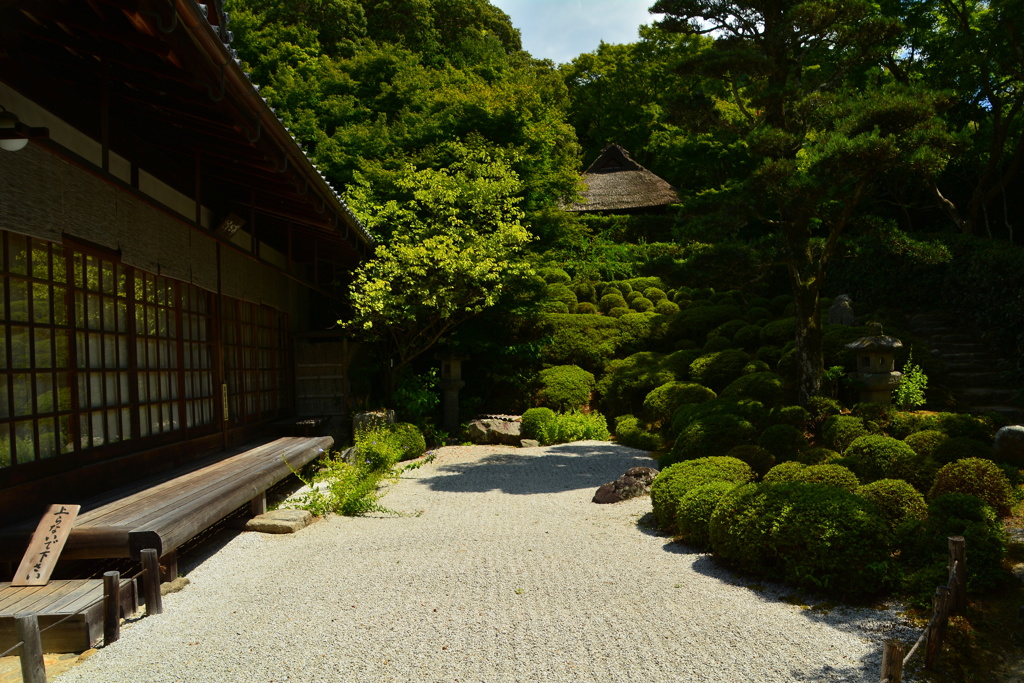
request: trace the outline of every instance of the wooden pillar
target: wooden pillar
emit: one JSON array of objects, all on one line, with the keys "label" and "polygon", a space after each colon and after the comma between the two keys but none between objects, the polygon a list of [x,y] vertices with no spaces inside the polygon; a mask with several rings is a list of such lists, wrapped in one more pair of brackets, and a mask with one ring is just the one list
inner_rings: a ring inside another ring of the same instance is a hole
[{"label": "wooden pillar", "polygon": [[948,616],[949,604],[949,589],[943,586],[937,588],[933,600],[933,607],[934,619],[932,625],[928,630],[924,664],[925,668],[931,670],[936,667],[945,633]]},{"label": "wooden pillar", "polygon": [[173,581],[177,577],[178,571],[177,553],[175,548],[159,558],[160,572],[160,580],[163,582]]},{"label": "wooden pillar", "polygon": [[905,654],[905,644],[899,641],[887,641],[884,645],[880,680],[889,683],[902,683],[903,661]]},{"label": "wooden pillar", "polygon": [[951,613],[962,614],[966,612],[967,604],[967,575],[965,538],[961,536],[948,537],[949,559],[949,567],[951,571],[955,563],[956,573],[954,580]]},{"label": "wooden pillar", "polygon": [[23,683],[46,683],[45,663],[43,657],[40,632],[36,613],[29,613],[15,616],[17,636],[23,643],[21,650],[21,666]]},{"label": "wooden pillar", "polygon": [[104,646],[108,645],[118,640],[120,632],[120,573],[116,571],[104,572],[103,578],[104,592]]},{"label": "wooden pillar", "polygon": [[143,589],[147,615],[163,614],[162,599],[160,588],[160,568],[156,549],[145,549],[140,552],[143,569]]},{"label": "wooden pillar", "polygon": [[104,172],[110,172],[110,86],[109,65],[107,61],[101,58],[100,114],[101,167]]},{"label": "wooden pillar", "polygon": [[264,491],[250,501],[251,514],[254,516],[265,514],[267,511],[267,504],[266,491]]}]

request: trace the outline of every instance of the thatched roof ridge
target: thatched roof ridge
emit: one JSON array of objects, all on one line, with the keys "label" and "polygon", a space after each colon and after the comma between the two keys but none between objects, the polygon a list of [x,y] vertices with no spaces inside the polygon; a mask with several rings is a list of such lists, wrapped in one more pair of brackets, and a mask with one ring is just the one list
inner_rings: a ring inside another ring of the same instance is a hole
[{"label": "thatched roof ridge", "polygon": [[567,211],[582,212],[614,212],[659,207],[679,201],[675,188],[631,158],[627,150],[613,143],[604,148],[598,157],[583,174],[585,189],[582,193],[582,201],[565,207]]}]

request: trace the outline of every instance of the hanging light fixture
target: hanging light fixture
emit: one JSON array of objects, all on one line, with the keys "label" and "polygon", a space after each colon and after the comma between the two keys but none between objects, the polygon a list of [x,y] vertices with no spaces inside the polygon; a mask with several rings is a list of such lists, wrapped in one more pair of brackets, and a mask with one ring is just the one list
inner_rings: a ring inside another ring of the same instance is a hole
[{"label": "hanging light fixture", "polygon": [[17,116],[0,105],[0,149],[8,151],[18,151],[24,148],[28,143],[29,139],[49,137],[49,132],[47,128],[26,126],[20,122]]}]

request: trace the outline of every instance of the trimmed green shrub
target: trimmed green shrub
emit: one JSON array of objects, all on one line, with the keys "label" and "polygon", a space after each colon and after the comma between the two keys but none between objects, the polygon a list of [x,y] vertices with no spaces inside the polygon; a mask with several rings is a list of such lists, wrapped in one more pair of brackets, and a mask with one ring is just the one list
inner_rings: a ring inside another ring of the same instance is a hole
[{"label": "trimmed green shrub", "polygon": [[763,326],[760,333],[760,340],[762,345],[784,346],[796,339],[796,318],[789,317],[770,322]]},{"label": "trimmed green shrub", "polygon": [[555,410],[562,411],[577,409],[589,403],[590,398],[595,385],[595,379],[593,374],[575,365],[559,365],[541,371],[538,375],[538,379],[541,386],[537,396],[542,404]]},{"label": "trimmed green shrub", "polygon": [[922,492],[929,489],[938,467],[930,457],[918,454],[906,443],[895,438],[879,435],[867,435],[856,438],[843,454],[851,461],[853,470],[866,482],[882,479],[903,479]]},{"label": "trimmed green shrub", "polygon": [[708,354],[733,348],[732,343],[727,337],[709,337],[702,348],[703,354]]},{"label": "trimmed green shrub", "polygon": [[736,331],[732,338],[733,344],[737,347],[741,348],[749,352],[754,352],[760,345],[760,334],[761,328],[755,324],[747,324]]},{"label": "trimmed green shrub", "polygon": [[569,283],[571,279],[569,275],[565,270],[551,266],[538,268],[537,273],[547,284],[565,284]]},{"label": "trimmed green shrub", "polygon": [[943,465],[935,476],[934,483],[927,496],[932,499],[947,493],[958,493],[974,495],[996,510],[999,515],[1008,515],[1013,501],[1013,492],[1007,477],[993,461],[979,458],[967,458]]},{"label": "trimmed green shrub", "polygon": [[539,331],[548,337],[543,350],[543,362],[549,365],[577,365],[595,374],[602,371],[607,364],[613,357],[617,347],[620,333],[616,321],[603,316],[594,316],[547,314],[542,316]]},{"label": "trimmed green shrub", "polygon": [[912,449],[920,455],[928,457],[933,457],[936,461],[941,463],[948,462],[958,458],[951,458],[948,460],[941,460],[935,457],[935,449],[949,438],[945,433],[937,430],[925,430],[910,434],[903,439]]},{"label": "trimmed green shrub", "polygon": [[795,405],[775,407],[769,416],[769,421],[775,424],[788,424],[802,431],[807,426],[811,419],[810,414],[806,409],[801,406]]},{"label": "trimmed green shrub", "polygon": [[940,413],[933,418],[936,422],[936,428],[952,437],[968,438],[990,443],[994,436],[994,426],[988,418],[965,413]]},{"label": "trimmed green shrub", "polygon": [[891,419],[886,431],[891,436],[897,438],[904,439],[911,434],[925,429],[924,425],[925,417],[919,413],[903,412],[897,412]]},{"label": "trimmed green shrub", "polygon": [[859,417],[866,423],[873,423],[882,430],[885,430],[888,425],[897,412],[893,406],[886,404],[870,402],[862,402],[854,405],[851,412],[854,416]]},{"label": "trimmed green shrub", "polygon": [[714,392],[701,385],[677,381],[672,381],[653,389],[645,398],[643,403],[645,416],[653,423],[658,424],[669,421],[677,408],[684,403],[698,402],[715,398]]},{"label": "trimmed green shrub", "polygon": [[886,587],[891,574],[888,531],[876,509],[866,500],[843,489],[819,484],[795,483],[739,485],[722,496],[712,514],[708,530],[712,549],[722,561],[741,571],[771,579],[781,579],[800,587],[845,597],[873,594]]},{"label": "trimmed green shrub", "polygon": [[800,474],[800,481],[822,484],[839,488],[855,493],[860,486],[860,481],[852,471],[842,465],[826,463],[822,464],[810,465],[804,468]]},{"label": "trimmed green shrub", "polygon": [[709,533],[710,518],[720,499],[737,485],[735,482],[717,481],[701,485],[691,489],[682,496],[677,505],[676,528],[682,541],[693,545],[699,548],[707,548],[710,542]]},{"label": "trimmed green shrub", "polygon": [[792,295],[785,294],[781,294],[772,298],[771,305],[774,310],[780,313],[784,312],[788,306],[794,302]]},{"label": "trimmed green shrub", "polygon": [[836,400],[828,397],[820,396],[815,396],[808,399],[805,406],[812,418],[815,422],[822,423],[830,417],[840,415],[842,411],[842,405]]},{"label": "trimmed green shrub", "polygon": [[587,440],[607,441],[611,437],[605,417],[599,412],[582,413],[576,410],[568,412],[555,414],[550,443],[567,443],[576,441]]},{"label": "trimmed green shrub", "polygon": [[423,455],[426,451],[426,441],[424,435],[416,425],[409,423],[398,422],[387,426],[389,430],[402,451],[398,459],[402,461],[414,459]]},{"label": "trimmed green shrub", "polygon": [[[1011,576],[1003,565],[1007,546],[1006,529],[993,508],[976,496],[962,493],[947,493],[936,497],[929,503],[927,519],[920,521],[910,521],[899,528],[897,544],[902,549],[902,558],[915,573],[909,577],[908,588],[917,590],[925,600],[929,600],[937,585],[946,581],[946,566],[948,559],[948,536],[964,536],[969,553],[967,562],[968,592],[973,593],[987,592],[1006,584]],[[937,575],[941,581],[933,580]]]},{"label": "trimmed green shrub", "polygon": [[637,418],[632,415],[624,415],[617,418],[615,422],[615,435],[618,442],[626,446],[648,451],[657,451],[661,446],[660,439],[657,435],[647,431]]},{"label": "trimmed green shrub", "polygon": [[598,314],[599,312],[598,308],[592,303],[588,302],[583,302],[576,305],[575,314]]},{"label": "trimmed green shrub", "polygon": [[740,329],[748,326],[745,320],[738,319],[734,319],[721,324],[708,332],[707,337],[723,337],[731,340]]},{"label": "trimmed green shrub", "polygon": [[765,362],[757,359],[752,359],[742,368],[742,374],[745,375],[763,372],[770,372],[771,370],[770,366]]},{"label": "trimmed green shrub", "polygon": [[[550,300],[552,301],[547,301],[543,304],[542,309],[545,313],[552,314],[568,314],[571,312],[569,306],[564,302],[556,300]],[[574,305],[572,310],[576,310]]]},{"label": "trimmed green shrub", "polygon": [[768,372],[757,372],[750,374],[745,374],[735,379],[724,388],[720,395],[724,397],[748,397],[759,401],[767,407],[773,407],[779,405],[783,398],[783,389],[781,377],[774,373]]},{"label": "trimmed green shrub", "polygon": [[683,310],[672,319],[669,326],[669,334],[673,337],[700,340],[705,338],[708,332],[726,321],[741,317],[742,311],[738,306],[730,305],[707,305],[705,306],[696,306]]},{"label": "trimmed green shrub", "polygon": [[642,292],[632,291],[624,297],[627,303],[627,304],[631,305],[633,301],[639,298],[642,298]]},{"label": "trimmed green shrub", "polygon": [[620,318],[633,312],[630,308],[626,307],[615,307],[608,311],[607,315],[614,319]]},{"label": "trimmed green shrub", "polygon": [[620,293],[616,292],[612,292],[602,296],[599,302],[599,307],[601,311],[607,314],[614,308],[626,308],[627,306],[626,301]]},{"label": "trimmed green shrub", "polygon": [[760,346],[755,353],[755,358],[766,363],[771,367],[776,367],[781,359],[783,354],[783,350],[782,347],[774,346]]},{"label": "trimmed green shrub", "polygon": [[728,413],[719,413],[705,416],[694,421],[679,433],[670,452],[662,456],[660,461],[662,468],[672,463],[712,456],[724,456],[732,447],[751,442],[756,435],[756,429],[749,421],[737,415]]},{"label": "trimmed green shrub", "polygon": [[356,456],[361,466],[365,465],[370,471],[383,472],[390,471],[401,459],[408,442],[407,430],[400,428],[398,432],[392,432],[390,424],[359,431],[355,437]]},{"label": "trimmed green shrub", "polygon": [[585,281],[572,284],[571,288],[576,296],[578,301],[593,304],[597,304],[597,298],[596,289],[593,283]]},{"label": "trimmed green shrub", "polygon": [[690,366],[690,375],[693,379],[717,392],[722,391],[729,383],[741,376],[744,365],[749,361],[749,355],[739,349],[728,349],[699,356]]},{"label": "trimmed green shrub", "polygon": [[770,321],[773,317],[771,312],[766,308],[758,306],[753,306],[747,310],[745,318],[749,323],[760,325],[761,321]]},{"label": "trimmed green shrub", "polygon": [[796,461],[786,461],[777,464],[768,471],[763,477],[764,483],[783,483],[800,481],[801,472],[808,467]]},{"label": "trimmed green shrub", "polygon": [[655,305],[654,312],[660,315],[669,316],[673,316],[679,313],[680,309],[679,305],[671,301],[665,300],[661,300]]},{"label": "trimmed green shrub", "polygon": [[822,439],[826,446],[840,452],[845,452],[846,448],[857,438],[869,434],[861,419],[852,416],[832,415],[825,420],[822,426]]},{"label": "trimmed green shrub", "polygon": [[[940,465],[966,458],[977,458],[992,459],[994,454],[992,447],[985,443],[974,439],[963,437],[949,437],[937,444],[933,451],[933,457]],[[938,430],[926,430],[917,434],[934,433]],[[944,434],[942,431],[937,433]]]},{"label": "trimmed green shrub", "polygon": [[726,454],[727,457],[732,457],[740,460],[746,463],[756,472],[759,477],[762,477],[776,465],[776,459],[774,455],[760,446],[749,444],[744,444],[730,449]]},{"label": "trimmed green shrub", "polygon": [[643,296],[648,299],[653,303],[656,304],[661,301],[667,300],[667,296],[663,290],[657,287],[649,287],[643,291]]},{"label": "trimmed green shrub", "polygon": [[840,459],[840,454],[833,450],[823,447],[814,447],[802,451],[797,454],[797,461],[807,465],[821,464]]},{"label": "trimmed green shrub", "polygon": [[632,413],[636,407],[642,406],[645,397],[655,388],[676,379],[672,373],[662,367],[661,362],[664,358],[661,354],[647,351],[633,354],[624,359],[614,360],[607,366],[605,375],[599,380],[597,387],[601,396],[600,405],[608,415],[622,415]]},{"label": "trimmed green shrub", "polygon": [[904,523],[911,520],[924,520],[927,515],[927,504],[922,494],[906,481],[898,479],[882,479],[858,487],[855,492],[875,505],[879,510],[891,530],[895,530]]},{"label": "trimmed green shrub", "polygon": [[541,407],[526,410],[522,415],[520,429],[522,437],[536,440],[543,444],[549,442],[553,436],[553,431],[555,420],[555,412],[549,408]]},{"label": "trimmed green shrub", "polygon": [[618,352],[623,355],[627,355],[641,351],[650,350],[657,342],[663,332],[663,326],[653,324],[653,315],[630,311],[617,317],[617,322],[620,334]]},{"label": "trimmed green shrub", "polygon": [[757,440],[758,445],[772,453],[778,461],[795,460],[801,450],[807,446],[806,438],[802,430],[787,424],[777,424],[766,428]]},{"label": "trimmed green shrub", "polygon": [[646,291],[652,288],[664,290],[665,286],[661,278],[657,277],[638,277],[634,278],[630,278],[628,281],[632,288],[641,292],[646,296]]},{"label": "trimmed green shrub", "polygon": [[668,427],[663,429],[669,437],[673,437],[696,421],[710,415],[727,414],[739,416],[756,427],[760,427],[764,423],[767,413],[762,404],[752,399],[740,398],[715,398],[710,400],[697,403],[687,403],[680,406],[673,415],[671,423]]},{"label": "trimmed green shrub", "polygon": [[[700,349],[692,348],[681,348],[665,356],[661,363],[662,368],[671,372],[676,379],[683,380],[690,378],[689,369],[692,362],[703,353]],[[683,343],[689,340],[682,340]]]},{"label": "trimmed green shrub", "polygon": [[575,293],[564,284],[552,284],[547,286],[546,293],[546,297],[552,301],[560,301],[566,305],[567,309],[574,311],[578,303]]},{"label": "trimmed green shrub", "polygon": [[675,527],[678,501],[690,490],[704,484],[719,481],[742,483],[752,481],[755,475],[749,466],[736,459],[724,457],[713,457],[677,463],[662,469],[652,483],[650,493],[655,521],[659,528],[672,531]]}]

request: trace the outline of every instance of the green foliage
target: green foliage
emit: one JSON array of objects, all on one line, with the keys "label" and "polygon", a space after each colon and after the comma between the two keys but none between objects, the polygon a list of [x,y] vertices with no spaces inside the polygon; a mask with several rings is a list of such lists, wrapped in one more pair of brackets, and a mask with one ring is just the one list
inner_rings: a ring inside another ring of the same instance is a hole
[{"label": "green foliage", "polygon": [[842,458],[839,453],[833,450],[822,447],[813,447],[802,451],[797,454],[797,461],[807,465],[821,464]]},{"label": "green foliage", "polygon": [[598,313],[598,309],[593,303],[587,302],[578,303],[574,312],[577,314],[588,314],[592,315]]},{"label": "green foliage", "polygon": [[598,381],[598,390],[601,395],[600,405],[604,411],[611,415],[631,414],[636,407],[642,406],[645,398],[653,389],[675,379],[674,374],[661,366],[663,355],[652,352],[640,352],[623,359],[612,361],[607,367],[605,375]]},{"label": "green foliage", "polygon": [[726,457],[730,457],[738,459],[749,465],[759,477],[762,477],[776,465],[776,459],[773,454],[760,446],[749,444],[745,444],[734,447],[726,453]]},{"label": "green foliage", "polygon": [[549,440],[541,440],[542,445],[547,445],[551,443],[566,443],[584,440],[608,441],[611,437],[605,417],[599,412],[584,413],[576,411],[555,414],[551,432],[547,434]]},{"label": "green foliage", "polygon": [[401,449],[400,461],[411,460],[424,455],[427,447],[425,438],[423,434],[415,424],[399,422],[388,426],[388,430]]},{"label": "green foliage", "polygon": [[696,419],[679,432],[672,449],[658,461],[662,467],[678,462],[714,456],[723,456],[734,447],[751,442],[756,435],[756,429],[753,424],[739,415],[724,412],[704,416]]},{"label": "green foliage", "polygon": [[355,434],[355,457],[359,463],[364,464],[374,471],[390,471],[402,458],[410,442],[408,431],[403,427],[393,432],[390,425],[361,430]]},{"label": "green foliage", "polygon": [[655,305],[654,312],[659,315],[670,316],[674,316],[680,312],[680,308],[679,305],[671,301],[665,300],[661,300]]},{"label": "green foliage", "polygon": [[769,427],[762,432],[757,441],[758,445],[773,454],[777,461],[797,460],[799,452],[807,446],[807,440],[802,430],[788,424],[777,424]]},{"label": "green foliage", "polygon": [[669,421],[679,406],[688,403],[697,403],[715,398],[714,392],[699,384],[677,381],[670,381],[652,390],[644,399],[643,404],[646,417],[653,423],[664,423]]},{"label": "green foliage", "polygon": [[739,349],[729,349],[706,354],[697,358],[690,366],[690,375],[693,379],[719,393],[733,381],[740,377],[744,367],[749,360],[749,355]]},{"label": "green foliage", "polygon": [[796,337],[796,319],[792,317],[788,317],[773,321],[766,324],[760,329],[760,340],[762,345],[767,345],[784,346],[789,343],[794,341]]},{"label": "green foliage", "polygon": [[734,348],[733,347],[733,343],[726,337],[718,336],[709,336],[706,341],[702,349],[703,354],[708,354]]},{"label": "green foliage", "polygon": [[909,434],[903,440],[920,455],[927,457],[931,457],[941,464],[957,459],[962,456],[943,459],[935,456],[936,449],[949,438],[945,433],[937,430],[925,430]]},{"label": "green foliage", "polygon": [[928,494],[929,499],[935,499],[943,494],[956,493],[973,495],[979,498],[1001,515],[1008,515],[1013,501],[1013,492],[1007,477],[1001,469],[993,461],[977,458],[967,458],[943,465],[935,476],[933,485]]},{"label": "green foliage", "polygon": [[933,418],[934,423],[930,422],[926,423],[929,428],[934,428],[945,433],[951,437],[967,438],[990,443],[994,435],[994,426],[990,419],[966,413],[940,413]]},{"label": "green foliage", "polygon": [[844,452],[849,445],[857,438],[868,434],[862,420],[853,416],[833,415],[825,420],[822,426],[822,438],[826,446],[840,452]]},{"label": "green foliage", "polygon": [[602,313],[608,314],[613,308],[627,308],[626,302],[622,295],[617,291],[609,293],[602,296],[599,302],[599,307]]},{"label": "green foliage", "polygon": [[619,341],[619,331],[615,320],[602,316],[590,316],[547,314],[540,317],[540,332],[546,335],[543,354],[543,359],[547,364],[556,365],[575,364],[593,373],[601,372],[605,366],[613,357]]},{"label": "green foliage", "polygon": [[747,324],[735,331],[732,340],[734,345],[749,352],[754,352],[760,345],[760,340],[761,326],[754,324]]},{"label": "green foliage", "polygon": [[704,339],[709,331],[725,322],[741,317],[743,311],[736,305],[710,305],[688,308],[683,310],[673,318],[669,325],[669,335],[674,338],[686,338],[698,341]]},{"label": "green foliage", "polygon": [[594,375],[575,365],[561,365],[543,370],[538,375],[540,386],[538,397],[543,405],[559,411],[578,409],[588,403],[595,384]]},{"label": "green foliage", "polygon": [[921,521],[927,517],[928,507],[923,495],[908,482],[898,479],[881,479],[858,487],[855,492],[859,495],[875,505],[891,530],[895,530],[906,522],[913,520]]},{"label": "green foliage", "polygon": [[771,469],[764,477],[763,482],[768,483],[776,483],[797,482],[827,485],[843,489],[850,492],[856,492],[861,483],[852,471],[841,465],[828,463],[807,465],[795,461],[781,462]]},{"label": "green foliage", "polygon": [[873,505],[864,499],[841,488],[819,484],[797,483],[762,483],[736,487],[721,497],[712,515],[709,527],[711,546],[716,556],[740,571],[772,579],[782,579],[801,587],[841,596],[871,595],[885,588],[891,575],[887,528]]},{"label": "green foliage", "polygon": [[928,378],[919,365],[913,363],[911,351],[903,367],[903,375],[902,380],[893,393],[893,402],[902,409],[907,410],[924,405],[926,401],[925,394],[928,384]]},{"label": "green foliage", "polygon": [[889,435],[898,438],[904,439],[911,434],[925,429],[924,425],[926,420],[924,416],[918,413],[906,412],[897,412],[892,417],[886,430]]},{"label": "green foliage", "polygon": [[866,425],[872,425],[869,431],[885,430],[896,412],[894,407],[887,404],[871,402],[862,402],[854,405],[851,413],[856,417],[861,418]]},{"label": "green foliage", "polygon": [[630,308],[641,313],[650,311],[655,307],[652,301],[644,297],[636,297],[630,304]]},{"label": "green foliage", "polygon": [[[934,447],[933,458],[941,465],[965,458],[971,458],[992,459],[994,454],[992,447],[986,443],[969,438],[961,437],[951,437],[943,440]],[[936,430],[927,430],[919,433],[928,433]]]},{"label": "green foliage", "polygon": [[549,408],[543,407],[529,409],[522,414],[520,428],[522,437],[536,440],[543,444],[549,443],[553,440],[555,417],[555,412]]},{"label": "green foliage", "polygon": [[639,419],[632,415],[623,415],[615,419],[615,435],[618,442],[626,446],[648,451],[655,451],[661,448],[660,438],[655,434],[645,429]]},{"label": "green foliage", "polygon": [[700,485],[690,489],[678,500],[676,518],[676,528],[682,541],[693,545],[699,548],[707,548],[710,542],[709,527],[711,516],[720,499],[737,485],[735,482],[723,481],[717,481]]},{"label": "green foliage", "polygon": [[809,423],[811,419],[810,413],[803,406],[781,406],[772,409],[769,419],[773,424],[785,424],[793,426],[802,431]]},{"label": "green foliage", "polygon": [[439,380],[438,371],[435,367],[421,373],[405,373],[399,378],[398,385],[393,395],[393,400],[397,414],[414,424],[426,424],[430,421],[440,401]]},{"label": "green foliage", "polygon": [[744,374],[727,385],[720,395],[724,397],[745,397],[754,399],[769,407],[777,406],[783,401],[783,390],[782,379],[777,374],[769,372],[756,372],[749,374]]},{"label": "green foliage", "polygon": [[563,283],[557,283],[555,284],[549,284],[546,289],[546,298],[550,301],[563,303],[568,311],[574,311],[578,303],[575,293]]},{"label": "green foliage", "polygon": [[725,457],[712,457],[678,463],[662,468],[652,483],[650,493],[655,521],[659,528],[670,531],[675,528],[678,502],[689,490],[708,483],[720,481],[742,483],[752,481],[755,475],[752,469],[742,461]]},{"label": "green foliage", "polygon": [[606,313],[612,318],[617,319],[630,314],[632,310],[625,306],[616,306]]},{"label": "green foliage", "polygon": [[906,443],[895,438],[879,435],[865,435],[854,440],[844,453],[856,473],[866,482],[882,479],[903,479],[922,491],[928,490],[932,483],[937,467],[936,463],[928,456],[917,453]]}]

